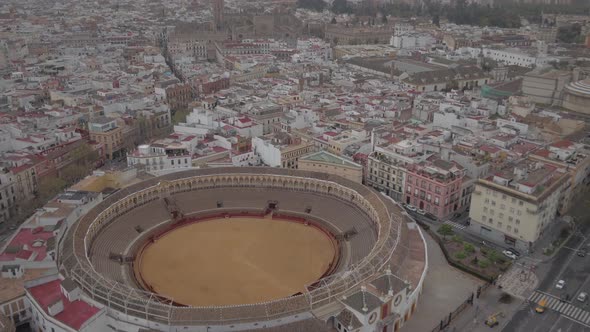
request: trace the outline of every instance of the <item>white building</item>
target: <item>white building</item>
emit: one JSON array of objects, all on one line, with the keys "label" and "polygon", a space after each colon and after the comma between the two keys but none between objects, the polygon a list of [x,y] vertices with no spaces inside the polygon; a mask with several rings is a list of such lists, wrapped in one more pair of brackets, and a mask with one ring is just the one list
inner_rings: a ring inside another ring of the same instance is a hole
[{"label": "white building", "polygon": [[501,129],[501,132],[508,134],[521,136],[525,138],[528,133],[528,125],[524,123],[519,122],[518,123],[514,117],[510,117],[508,120],[500,118],[497,119],[496,122],[497,127]]},{"label": "white building", "polygon": [[396,48],[401,49],[406,49],[410,50],[415,49],[424,49],[429,48],[436,43],[436,39],[431,35],[427,33],[407,33],[403,34],[397,35],[392,36],[390,40],[390,44]]},{"label": "white building", "polygon": [[181,143],[156,143],[149,145],[140,145],[137,150],[127,155],[127,161],[129,166],[138,166],[153,174],[162,174],[192,168],[192,156],[191,151],[188,145],[183,142]]},{"label": "white building", "polygon": [[272,144],[271,140],[265,140],[261,138],[257,137],[252,137],[252,147],[255,152],[263,163],[271,167],[281,167],[281,152],[280,148]]}]

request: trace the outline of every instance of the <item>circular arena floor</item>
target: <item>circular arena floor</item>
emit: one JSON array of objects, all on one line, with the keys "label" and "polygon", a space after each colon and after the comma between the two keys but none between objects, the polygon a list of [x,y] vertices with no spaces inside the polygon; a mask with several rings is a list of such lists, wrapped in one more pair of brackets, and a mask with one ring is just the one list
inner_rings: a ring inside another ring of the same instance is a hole
[{"label": "circular arena floor", "polygon": [[228,305],[257,303],[286,297],[303,291],[305,286],[318,280],[328,271],[337,254],[337,249],[328,235],[318,228],[291,221],[258,217],[232,217],[201,221],[178,227],[162,235],[153,243],[146,245],[141,252],[135,274],[156,293],[173,299],[176,303],[194,306]]}]

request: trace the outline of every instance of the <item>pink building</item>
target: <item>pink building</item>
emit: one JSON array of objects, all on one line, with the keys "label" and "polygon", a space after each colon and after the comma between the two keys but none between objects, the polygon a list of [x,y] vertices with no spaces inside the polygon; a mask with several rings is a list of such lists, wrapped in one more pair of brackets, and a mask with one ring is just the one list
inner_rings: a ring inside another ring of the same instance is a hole
[{"label": "pink building", "polygon": [[405,199],[405,203],[432,214],[442,221],[452,213],[460,208],[461,191],[464,174],[464,170],[461,166],[454,163],[436,159],[409,166],[407,170],[404,192]]}]

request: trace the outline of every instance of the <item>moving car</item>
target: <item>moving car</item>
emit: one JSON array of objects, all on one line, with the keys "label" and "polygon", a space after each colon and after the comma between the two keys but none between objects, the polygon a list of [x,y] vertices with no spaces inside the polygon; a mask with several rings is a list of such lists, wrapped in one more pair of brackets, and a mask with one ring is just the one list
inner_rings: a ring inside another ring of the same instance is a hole
[{"label": "moving car", "polygon": [[406,204],[406,209],[409,211],[415,212],[417,211],[416,207],[413,206],[408,204],[407,206]]},{"label": "moving car", "polygon": [[508,250],[505,250],[501,252],[507,257],[513,260],[516,260],[518,258],[515,254]]},{"label": "moving car", "polygon": [[539,313],[544,313],[546,305],[547,305],[547,298],[544,298],[544,299],[540,301],[535,309],[536,312]]},{"label": "moving car", "polygon": [[555,287],[558,289],[563,289],[565,286],[565,281],[563,280],[559,280],[556,285]]},{"label": "moving car", "polygon": [[494,327],[499,324],[498,318],[500,317],[504,317],[504,316],[503,312],[497,312],[497,313],[490,315],[485,322],[486,325],[493,328]]},{"label": "moving car", "polygon": [[581,257],[585,257],[587,253],[587,249],[585,248],[583,248],[577,251],[577,256]]},{"label": "moving car", "polygon": [[587,298],[588,298],[588,294],[586,292],[582,292],[578,294],[577,300],[580,302],[586,302]]}]

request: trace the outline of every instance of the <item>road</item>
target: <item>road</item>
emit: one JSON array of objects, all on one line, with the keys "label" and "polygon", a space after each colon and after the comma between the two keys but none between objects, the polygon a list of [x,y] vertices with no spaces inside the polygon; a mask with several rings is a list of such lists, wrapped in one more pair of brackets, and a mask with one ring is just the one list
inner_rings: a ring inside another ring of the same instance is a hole
[{"label": "road", "polygon": [[[584,331],[590,332],[590,308],[589,301],[581,302],[575,299],[581,291],[590,294],[590,255],[583,257],[577,256],[577,251],[581,248],[586,248],[590,250],[590,213],[586,210],[590,202],[585,194],[569,213],[575,217],[578,228],[561,249],[549,261],[539,264],[536,272],[541,281],[537,289],[529,296],[529,300],[523,306],[512,318],[503,331],[509,332],[516,331],[531,332],[540,331],[573,332]],[[534,311],[534,307],[543,299],[547,300],[547,309],[545,313],[539,314]],[[554,286],[560,280],[565,280],[565,288],[558,289]]]}]

